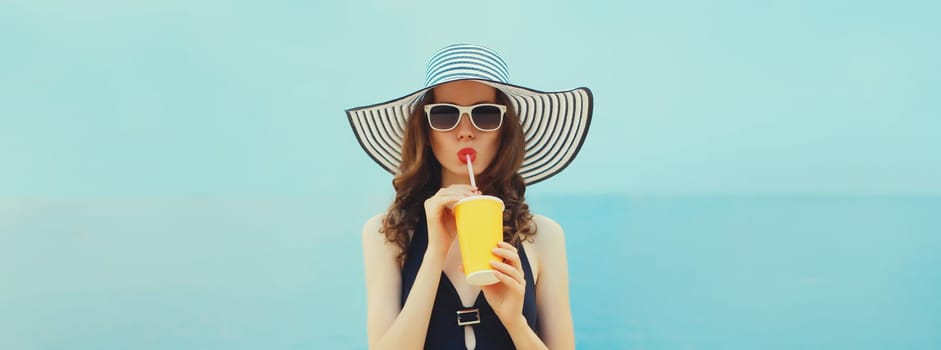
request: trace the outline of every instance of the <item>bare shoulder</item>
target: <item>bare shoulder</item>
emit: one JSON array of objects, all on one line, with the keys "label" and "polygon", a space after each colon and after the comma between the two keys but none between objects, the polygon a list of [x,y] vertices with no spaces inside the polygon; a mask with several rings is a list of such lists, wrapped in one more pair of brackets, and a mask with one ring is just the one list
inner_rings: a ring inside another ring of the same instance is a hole
[{"label": "bare shoulder", "polygon": [[388,241],[387,243],[386,236],[381,231],[385,214],[377,214],[366,221],[362,229],[362,241],[364,250],[370,253],[374,253],[381,250],[389,250]]},{"label": "bare shoulder", "polygon": [[[535,226],[536,232],[534,236],[529,240],[523,242],[534,274],[537,285],[546,270],[554,270],[558,269],[557,262],[560,261],[559,257],[564,257],[565,253],[565,247],[564,232],[561,226],[555,220],[543,215],[533,214],[532,221]],[[552,257],[552,259],[544,259],[544,257]]]},{"label": "bare shoulder", "polygon": [[367,300],[367,332],[370,345],[375,344],[395,320],[400,311],[401,282],[400,266],[396,263],[397,251],[394,244],[387,241],[382,231],[383,213],[372,217],[363,225],[362,240],[365,281]]},{"label": "bare shoulder", "polygon": [[380,230],[382,226],[382,222],[385,214],[381,213],[373,216],[368,219],[363,226],[362,232],[365,240],[367,235],[371,237],[374,234],[380,234]]},{"label": "bare shoulder", "polygon": [[546,216],[538,214],[533,214],[532,220],[536,227],[535,243],[540,246],[540,241],[547,243],[556,244],[564,242],[564,231],[560,224],[559,224],[554,220]]}]

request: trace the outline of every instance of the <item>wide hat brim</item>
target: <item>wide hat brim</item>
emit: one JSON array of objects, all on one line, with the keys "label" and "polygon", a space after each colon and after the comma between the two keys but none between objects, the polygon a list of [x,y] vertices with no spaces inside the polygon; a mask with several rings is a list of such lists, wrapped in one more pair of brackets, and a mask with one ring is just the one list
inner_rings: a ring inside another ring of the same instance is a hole
[{"label": "wide hat brim", "polygon": [[[556,92],[544,92],[509,84],[485,80],[471,79],[495,87],[508,96],[520,120],[525,140],[525,157],[519,172],[527,185],[537,183],[557,174],[568,166],[578,153],[587,135],[591,121],[593,98],[590,90],[585,87]],[[392,174],[396,174],[399,168],[406,121],[411,111],[427,90],[433,89],[433,85],[399,98],[378,104],[353,108],[346,110],[352,128],[361,146],[372,159]]]}]

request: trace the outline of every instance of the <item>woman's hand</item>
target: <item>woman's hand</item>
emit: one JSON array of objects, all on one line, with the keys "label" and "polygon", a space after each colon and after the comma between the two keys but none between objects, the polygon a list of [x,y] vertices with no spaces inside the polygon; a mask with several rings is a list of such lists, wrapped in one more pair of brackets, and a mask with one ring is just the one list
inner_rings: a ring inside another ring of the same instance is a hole
[{"label": "woman's hand", "polygon": [[452,209],[453,205],[458,201],[469,196],[481,193],[477,189],[465,184],[456,184],[441,189],[434,195],[426,200],[424,204],[427,219],[428,239],[428,248],[427,252],[438,253],[446,255],[451,246],[456,235],[456,229],[455,220]]},{"label": "woman's hand", "polygon": [[487,301],[503,324],[508,328],[513,324],[522,321],[522,310],[525,293],[526,283],[520,257],[516,248],[505,242],[500,242],[497,248],[492,249],[495,255],[502,257],[504,261],[491,261],[491,265],[496,271],[496,276],[500,279],[499,283],[481,287]]}]

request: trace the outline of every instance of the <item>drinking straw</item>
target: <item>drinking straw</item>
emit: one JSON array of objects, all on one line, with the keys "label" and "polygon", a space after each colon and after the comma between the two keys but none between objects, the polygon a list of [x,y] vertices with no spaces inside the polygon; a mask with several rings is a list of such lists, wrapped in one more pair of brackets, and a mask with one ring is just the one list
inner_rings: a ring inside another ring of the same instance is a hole
[{"label": "drinking straw", "polygon": [[468,171],[470,179],[470,183],[473,188],[476,188],[476,185],[474,173],[472,165],[471,156],[470,154],[465,154]]}]

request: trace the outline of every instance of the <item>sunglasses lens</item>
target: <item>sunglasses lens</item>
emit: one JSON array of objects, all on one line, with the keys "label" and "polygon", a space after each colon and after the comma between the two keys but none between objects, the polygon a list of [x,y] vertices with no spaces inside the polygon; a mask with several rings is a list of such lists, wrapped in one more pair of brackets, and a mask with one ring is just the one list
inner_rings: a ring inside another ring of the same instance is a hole
[{"label": "sunglasses lens", "polygon": [[497,129],[501,125],[502,117],[501,110],[495,106],[480,106],[473,109],[472,116],[474,123],[477,127],[483,130],[488,130],[488,131]]},{"label": "sunglasses lens", "polygon": [[458,109],[452,106],[433,106],[428,113],[430,126],[435,129],[446,130],[453,128],[458,123],[460,115]]}]

